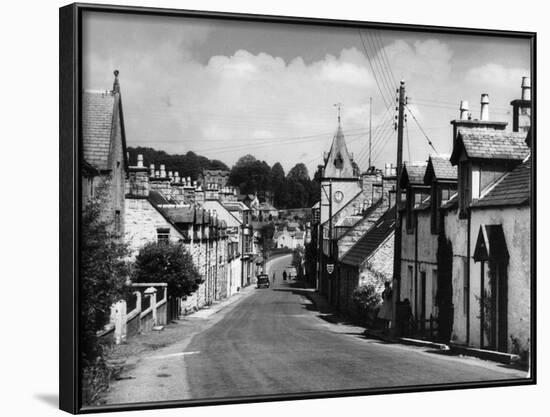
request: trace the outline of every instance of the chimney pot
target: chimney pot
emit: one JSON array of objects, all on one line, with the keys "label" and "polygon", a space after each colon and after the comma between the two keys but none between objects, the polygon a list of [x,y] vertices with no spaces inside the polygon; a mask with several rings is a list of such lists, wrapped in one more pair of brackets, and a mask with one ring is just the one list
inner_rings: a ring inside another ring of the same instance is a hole
[{"label": "chimney pot", "polygon": [[479,118],[480,120],[485,122],[489,120],[489,94],[485,93],[481,95],[481,113]]},{"label": "chimney pot", "polygon": [[165,178],[166,176],[165,166],[166,165],[162,164],[160,166],[160,176],[161,178]]},{"label": "chimney pot", "polygon": [[137,165],[138,167],[142,167],[144,166],[143,163],[143,156],[142,154],[138,154],[137,157]]},{"label": "chimney pot", "polygon": [[160,177],[160,171],[158,170],[156,171],[155,172],[155,177],[158,178]]},{"label": "chimney pot", "polygon": [[469,109],[469,105],[468,101],[464,100],[463,99],[460,103],[460,119],[462,120],[466,120],[468,119]]},{"label": "chimney pot", "polygon": [[531,85],[530,78],[525,76],[526,77],[522,77],[522,86],[521,84],[522,90],[522,100],[531,100]]}]

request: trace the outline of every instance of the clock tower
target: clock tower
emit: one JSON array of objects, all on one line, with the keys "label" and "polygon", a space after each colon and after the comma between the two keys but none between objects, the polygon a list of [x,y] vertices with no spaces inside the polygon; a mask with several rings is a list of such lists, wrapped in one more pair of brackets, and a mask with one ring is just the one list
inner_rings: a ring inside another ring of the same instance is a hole
[{"label": "clock tower", "polygon": [[361,184],[357,165],[353,162],[353,155],[348,151],[341,125],[340,115],[338,115],[338,127],[329,152],[324,154],[324,163],[323,172],[321,180],[321,223],[327,222],[329,215],[329,199],[331,199],[332,205],[332,216],[336,213],[361,191]]}]

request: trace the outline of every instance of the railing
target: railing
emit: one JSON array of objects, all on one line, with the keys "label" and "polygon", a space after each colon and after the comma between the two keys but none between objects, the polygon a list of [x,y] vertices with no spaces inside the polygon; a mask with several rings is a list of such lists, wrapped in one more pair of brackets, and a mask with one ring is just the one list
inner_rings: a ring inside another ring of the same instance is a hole
[{"label": "railing", "polygon": [[111,307],[110,323],[105,328],[96,335],[100,338],[111,338],[114,343],[119,344],[123,342],[129,337],[141,332],[145,332],[149,331],[157,326],[167,324],[167,283],[136,283],[131,285],[131,288],[136,289],[126,300],[120,300]]}]

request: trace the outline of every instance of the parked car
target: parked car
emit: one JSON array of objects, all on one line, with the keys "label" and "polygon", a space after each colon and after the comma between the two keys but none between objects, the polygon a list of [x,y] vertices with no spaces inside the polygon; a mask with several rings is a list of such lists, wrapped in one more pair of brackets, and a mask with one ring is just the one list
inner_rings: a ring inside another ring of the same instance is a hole
[{"label": "parked car", "polygon": [[257,288],[263,288],[261,287],[269,288],[270,286],[270,282],[269,278],[267,274],[262,274],[257,276]]}]

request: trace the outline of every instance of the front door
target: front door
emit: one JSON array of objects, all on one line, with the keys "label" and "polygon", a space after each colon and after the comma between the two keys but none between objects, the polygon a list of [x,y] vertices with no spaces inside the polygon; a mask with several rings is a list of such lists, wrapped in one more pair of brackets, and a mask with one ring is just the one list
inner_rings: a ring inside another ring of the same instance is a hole
[{"label": "front door", "polygon": [[502,262],[494,262],[491,275],[491,290],[492,312],[493,310],[491,327],[492,331],[492,344],[495,349],[502,352],[506,352],[508,348],[507,310],[508,299],[507,276],[507,265]]}]

